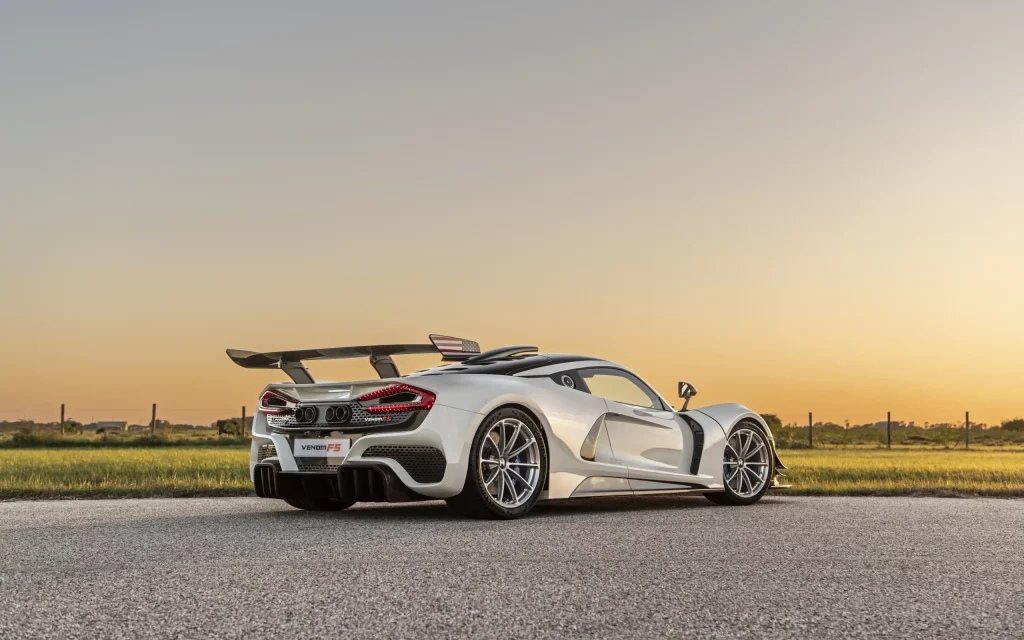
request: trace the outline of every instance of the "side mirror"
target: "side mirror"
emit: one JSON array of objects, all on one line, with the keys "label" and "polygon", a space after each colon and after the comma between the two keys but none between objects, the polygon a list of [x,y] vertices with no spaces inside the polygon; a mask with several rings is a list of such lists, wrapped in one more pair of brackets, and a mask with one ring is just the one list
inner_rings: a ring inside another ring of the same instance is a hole
[{"label": "side mirror", "polygon": [[687,409],[690,398],[697,395],[697,388],[688,382],[680,381],[678,384],[678,396],[684,400],[684,402],[681,411],[685,411]]}]

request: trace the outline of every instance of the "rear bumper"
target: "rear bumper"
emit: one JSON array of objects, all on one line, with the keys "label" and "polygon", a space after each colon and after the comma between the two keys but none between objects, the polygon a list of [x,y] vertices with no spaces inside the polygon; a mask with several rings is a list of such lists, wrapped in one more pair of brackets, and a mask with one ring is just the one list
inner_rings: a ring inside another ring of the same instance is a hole
[{"label": "rear bumper", "polygon": [[[250,474],[258,493],[271,479],[278,484],[278,494],[311,484],[319,486],[328,478],[344,492],[349,485],[362,497],[358,501],[367,501],[366,496],[381,496],[376,481],[387,483],[391,497],[398,498],[400,489],[413,499],[441,499],[454,496],[461,492],[467,474],[470,443],[484,415],[436,404],[414,430],[357,434],[338,434],[334,437],[352,438],[350,451],[343,464],[336,468],[318,467],[314,470],[293,455],[291,441],[292,434],[275,432],[267,426],[265,415],[257,414],[253,427],[253,438],[250,456]],[[361,469],[376,469],[373,476],[362,475],[357,489],[355,474],[350,482],[339,480],[345,473],[354,474]],[[274,445],[275,455],[269,458],[260,455],[260,448],[269,444]],[[271,478],[265,465],[269,465],[275,475]],[[370,476],[375,480],[372,489],[368,486]],[[368,484],[364,492],[362,479]]]},{"label": "rear bumper", "polygon": [[254,486],[257,496],[262,498],[297,499],[308,497],[335,499],[347,502],[409,502],[430,499],[408,488],[388,466],[381,464],[342,465],[335,473],[282,473],[276,464],[264,462],[256,465],[253,476]]}]

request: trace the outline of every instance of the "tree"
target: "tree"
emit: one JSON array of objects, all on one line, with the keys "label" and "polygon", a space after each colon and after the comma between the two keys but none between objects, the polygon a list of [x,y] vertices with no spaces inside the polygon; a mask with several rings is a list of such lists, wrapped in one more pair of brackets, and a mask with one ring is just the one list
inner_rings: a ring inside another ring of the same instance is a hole
[{"label": "tree", "polygon": [[779,417],[775,414],[761,414],[761,417],[764,419],[770,430],[774,432],[778,430],[782,429],[783,425]]},{"label": "tree", "polygon": [[1019,432],[1024,431],[1024,419],[1020,418],[1013,419],[1007,420],[1001,424],[1001,428],[1005,430],[1010,431]]},{"label": "tree", "polygon": [[218,435],[228,434],[233,435],[237,434],[241,436],[241,424],[239,420],[234,418],[230,419],[225,419],[217,420],[214,424],[218,431]]}]

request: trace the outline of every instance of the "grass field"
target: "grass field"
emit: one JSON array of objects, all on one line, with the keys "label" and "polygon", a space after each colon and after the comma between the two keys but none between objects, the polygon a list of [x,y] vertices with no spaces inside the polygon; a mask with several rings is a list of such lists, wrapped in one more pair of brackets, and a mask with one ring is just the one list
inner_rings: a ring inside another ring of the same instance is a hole
[{"label": "grass field", "polygon": [[[55,498],[252,495],[247,472],[247,446],[236,444],[229,446],[42,448],[0,449],[0,499],[25,498]],[[851,448],[845,449],[782,450],[779,454],[788,468],[786,481],[795,485],[790,493],[808,495],[973,495],[1024,497],[1024,451],[989,450],[975,451],[960,450]]]},{"label": "grass field", "polygon": [[0,449],[0,498],[119,497],[167,496],[171,497],[249,495],[253,492],[248,477],[248,445],[231,446],[203,447],[151,447]]},{"label": "grass field", "polygon": [[858,448],[854,449],[809,449],[781,451],[780,456],[789,469],[785,471],[787,483],[793,484],[793,492],[805,495],[906,495],[910,494],[1011,496],[1024,497],[1024,450],[993,450],[967,451],[959,450]]}]

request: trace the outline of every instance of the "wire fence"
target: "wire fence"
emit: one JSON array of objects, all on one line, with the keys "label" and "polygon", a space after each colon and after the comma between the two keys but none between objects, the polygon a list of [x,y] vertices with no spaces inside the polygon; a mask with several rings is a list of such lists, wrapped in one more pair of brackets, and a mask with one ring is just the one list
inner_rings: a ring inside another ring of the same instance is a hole
[{"label": "wire fence", "polygon": [[[126,420],[117,419],[118,414],[126,413],[123,408],[77,407],[77,415],[89,414],[88,422],[71,417],[66,402],[59,405],[59,419],[52,422],[39,422],[25,417],[26,412],[21,409],[0,409],[0,430],[22,430],[29,429],[58,431],[61,437],[73,433],[88,432],[106,434],[116,432],[148,431],[151,436],[160,431],[183,431],[216,429],[219,434],[224,433],[244,436],[251,429],[252,417],[247,411],[247,406],[242,406],[239,415],[196,424],[191,421],[172,421],[158,416],[158,404],[152,403],[149,412],[149,420],[133,422]],[[220,409],[191,408],[172,408],[167,414],[179,417],[183,414],[202,415],[216,415]],[[96,420],[96,414],[110,418]],[[11,415],[21,415],[21,419],[12,419]]]},{"label": "wire fence", "polygon": [[865,425],[851,426],[825,422],[814,422],[813,413],[808,413],[807,423],[803,426],[792,424],[784,425],[772,425],[772,431],[780,448],[811,448],[857,446],[867,445],[890,449],[894,446],[932,446],[944,448],[969,450],[981,446],[1024,445],[1024,419],[1006,420],[996,427],[972,422],[969,412],[965,412],[963,420],[958,423],[944,423],[920,426],[914,423],[893,420],[892,412],[886,412],[885,420]]}]

